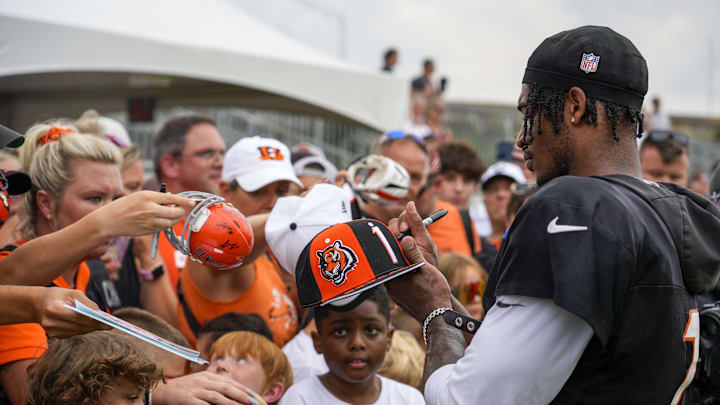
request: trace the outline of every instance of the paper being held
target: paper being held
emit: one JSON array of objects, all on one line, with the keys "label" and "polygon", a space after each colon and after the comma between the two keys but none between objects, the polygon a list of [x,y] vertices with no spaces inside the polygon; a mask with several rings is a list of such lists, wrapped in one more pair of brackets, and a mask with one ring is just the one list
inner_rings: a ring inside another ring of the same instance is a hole
[{"label": "paper being held", "polygon": [[88,307],[75,299],[75,307],[65,304],[65,307],[74,311],[103,323],[140,339],[181,357],[199,364],[208,364],[208,361],[200,357],[200,352],[191,349],[171,342],[112,315]]}]

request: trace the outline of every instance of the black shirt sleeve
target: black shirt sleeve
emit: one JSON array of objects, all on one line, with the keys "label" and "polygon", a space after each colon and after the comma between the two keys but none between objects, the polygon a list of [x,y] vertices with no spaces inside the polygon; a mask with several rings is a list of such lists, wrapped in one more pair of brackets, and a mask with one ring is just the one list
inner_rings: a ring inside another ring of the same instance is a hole
[{"label": "black shirt sleeve", "polygon": [[628,232],[626,212],[619,207],[615,207],[596,189],[593,179],[559,178],[544,187],[523,206],[508,232],[490,276],[484,302],[486,309],[493,305],[496,295],[520,295],[551,299],[560,307],[579,316],[589,324],[604,346],[612,333],[616,314],[622,313],[623,299],[629,285],[633,266],[633,256],[627,244],[617,235]]}]

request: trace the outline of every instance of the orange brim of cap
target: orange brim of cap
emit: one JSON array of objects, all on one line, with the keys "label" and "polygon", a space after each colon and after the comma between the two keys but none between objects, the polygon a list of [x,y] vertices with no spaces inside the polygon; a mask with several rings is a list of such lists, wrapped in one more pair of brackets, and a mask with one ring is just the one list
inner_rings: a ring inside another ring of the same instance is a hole
[{"label": "orange brim of cap", "polygon": [[361,293],[402,275],[419,268],[426,263],[423,261],[410,266],[394,270],[377,278],[366,284],[353,288],[325,301],[320,303],[321,307],[339,300],[350,298],[360,294]]}]

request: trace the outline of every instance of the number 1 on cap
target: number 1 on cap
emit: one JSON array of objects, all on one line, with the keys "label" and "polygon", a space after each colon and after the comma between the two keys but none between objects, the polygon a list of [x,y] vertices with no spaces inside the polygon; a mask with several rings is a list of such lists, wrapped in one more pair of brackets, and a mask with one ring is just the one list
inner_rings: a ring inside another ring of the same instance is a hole
[{"label": "number 1 on cap", "polygon": [[397,258],[394,252],[391,248],[385,236],[379,228],[371,224],[372,233],[376,235],[379,239],[385,248],[387,252],[390,257],[393,264],[397,264],[398,262]]}]

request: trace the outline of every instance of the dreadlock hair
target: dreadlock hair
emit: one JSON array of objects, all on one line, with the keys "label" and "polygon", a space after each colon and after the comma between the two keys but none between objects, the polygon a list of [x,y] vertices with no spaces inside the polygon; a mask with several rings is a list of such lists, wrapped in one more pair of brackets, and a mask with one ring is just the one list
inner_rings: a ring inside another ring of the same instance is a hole
[{"label": "dreadlock hair", "polygon": [[[549,120],[556,135],[560,130],[560,126],[563,121],[564,103],[569,91],[545,87],[531,82],[529,91],[526,112],[523,125],[523,139],[528,139],[526,144],[530,145],[534,141],[533,130],[535,123],[535,117],[537,116],[538,135],[542,134],[542,122],[543,116]],[[606,118],[610,126],[613,139],[616,143],[620,141],[617,131],[618,125],[623,121],[628,121],[636,126],[636,136],[641,138],[643,123],[643,114],[637,109],[612,103],[587,96],[586,101],[585,111],[581,119],[587,123],[597,126],[598,122],[597,102],[604,103],[606,114]]]}]

